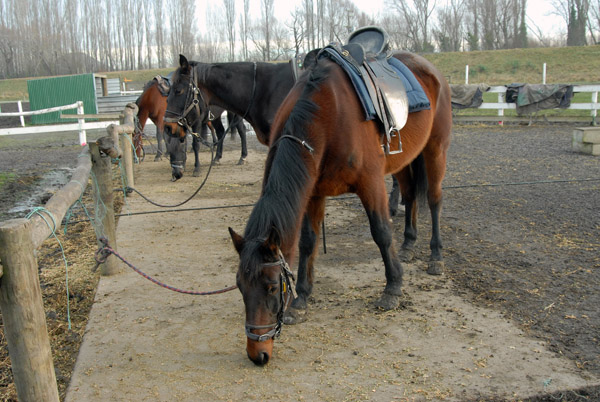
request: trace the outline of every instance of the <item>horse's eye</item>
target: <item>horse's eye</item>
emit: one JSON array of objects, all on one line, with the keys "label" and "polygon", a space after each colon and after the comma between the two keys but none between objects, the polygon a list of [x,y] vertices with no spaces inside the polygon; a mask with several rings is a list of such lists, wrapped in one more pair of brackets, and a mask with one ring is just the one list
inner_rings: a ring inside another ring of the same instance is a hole
[{"label": "horse's eye", "polygon": [[270,285],[267,290],[268,294],[273,295],[275,295],[278,291],[279,289],[277,285]]},{"label": "horse's eye", "polygon": [[180,89],[176,91],[177,95],[182,95],[184,91],[183,89]]}]

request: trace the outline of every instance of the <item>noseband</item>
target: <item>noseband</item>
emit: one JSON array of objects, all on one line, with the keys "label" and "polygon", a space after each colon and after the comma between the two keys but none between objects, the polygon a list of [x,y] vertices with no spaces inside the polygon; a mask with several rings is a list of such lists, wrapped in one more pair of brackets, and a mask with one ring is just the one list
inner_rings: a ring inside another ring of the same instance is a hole
[{"label": "noseband", "polygon": [[[276,338],[280,335],[282,329],[284,313],[292,299],[296,298],[294,277],[280,250],[279,251],[279,259],[278,261],[261,264],[263,267],[274,266],[281,266],[280,281],[280,306],[277,315],[277,322],[266,325],[256,325],[245,322],[245,332],[247,337],[253,341],[262,342]],[[271,327],[271,330],[264,334],[258,335],[251,332],[251,330],[262,329],[266,329]]]}]

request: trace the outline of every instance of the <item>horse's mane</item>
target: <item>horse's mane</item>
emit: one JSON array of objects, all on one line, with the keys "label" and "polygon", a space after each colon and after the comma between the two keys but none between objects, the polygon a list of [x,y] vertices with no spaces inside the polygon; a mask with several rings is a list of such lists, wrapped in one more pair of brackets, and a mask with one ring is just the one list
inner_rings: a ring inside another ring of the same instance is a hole
[{"label": "horse's mane", "polygon": [[328,75],[329,69],[322,68],[314,70],[300,79],[296,85],[304,85],[302,92],[292,109],[278,137],[273,138],[274,142],[270,149],[266,164],[261,196],[254,208],[247,223],[244,235],[246,243],[242,252],[241,260],[243,265],[241,269],[249,275],[256,278],[261,261],[259,250],[274,230],[281,243],[288,243],[295,238],[296,226],[304,199],[308,197],[306,185],[309,178],[309,172],[303,157],[307,150],[295,141],[280,137],[287,135],[309,142],[308,123],[313,120],[319,107],[311,98]]}]

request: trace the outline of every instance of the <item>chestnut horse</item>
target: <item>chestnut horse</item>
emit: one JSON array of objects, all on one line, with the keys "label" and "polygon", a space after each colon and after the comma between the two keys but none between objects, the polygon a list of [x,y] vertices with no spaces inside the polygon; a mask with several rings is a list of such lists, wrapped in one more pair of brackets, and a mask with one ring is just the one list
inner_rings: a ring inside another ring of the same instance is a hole
[{"label": "chestnut horse", "polygon": [[[137,98],[136,103],[138,107],[138,115],[137,113],[139,128],[135,127],[142,133],[143,133],[147,120],[149,117],[156,126],[157,150],[155,161],[160,160],[165,150],[165,143],[163,135],[164,123],[163,119],[166,109],[166,96],[162,94],[157,78],[154,78],[145,84],[141,95]],[[140,156],[141,140],[140,143],[135,145],[137,155]],[[168,80],[168,77],[162,77],[163,80]]]},{"label": "chestnut horse", "polygon": [[[385,268],[386,285],[375,305],[386,310],[397,308],[400,302],[403,269],[395,249],[389,214],[384,175],[393,173],[399,181],[406,209],[404,250],[412,250],[416,237],[417,204],[416,195],[419,172],[426,176],[428,202],[432,218],[431,256],[428,273],[440,274],[443,267],[441,250],[440,223],[443,178],[445,173],[452,121],[449,86],[440,72],[424,58],[414,54],[403,52],[394,55],[413,72],[429,99],[432,108],[409,114],[408,121],[400,133],[403,153],[385,155],[381,141],[382,135],[375,120],[365,121],[363,110],[352,84],[343,70],[329,58],[320,58],[307,74],[302,75],[278,111],[270,135],[270,148],[266,162],[261,195],[248,220],[243,237],[230,228],[230,234],[240,259],[237,275],[237,284],[242,294],[246,313],[247,355],[256,365],[265,365],[273,354],[273,339],[280,333],[287,307],[305,309],[313,286],[314,268],[319,230],[324,217],[326,197],[352,192],[357,194],[366,211],[372,236],[380,251]],[[297,284],[293,293],[293,276],[286,261],[292,261],[299,240]]]}]

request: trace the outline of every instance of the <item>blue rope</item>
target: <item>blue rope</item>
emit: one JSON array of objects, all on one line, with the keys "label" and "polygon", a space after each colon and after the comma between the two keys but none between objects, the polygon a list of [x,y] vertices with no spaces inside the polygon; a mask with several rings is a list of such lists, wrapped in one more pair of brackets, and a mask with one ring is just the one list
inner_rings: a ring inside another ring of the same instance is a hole
[{"label": "blue rope", "polygon": [[[31,219],[31,217],[35,214],[39,215],[46,223],[52,231],[51,235],[56,239],[60,247],[62,256],[65,266],[65,271],[66,277],[65,281],[66,285],[67,307],[67,313],[68,329],[71,330],[70,308],[69,295],[68,263],[65,255],[63,246],[60,240],[56,234],[56,227],[57,229],[56,221],[53,215],[46,209],[42,207],[36,207],[27,215],[27,219]],[[50,226],[49,222],[43,214],[43,213],[47,214],[51,218],[53,226]]]}]

